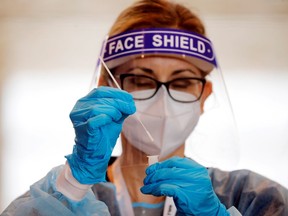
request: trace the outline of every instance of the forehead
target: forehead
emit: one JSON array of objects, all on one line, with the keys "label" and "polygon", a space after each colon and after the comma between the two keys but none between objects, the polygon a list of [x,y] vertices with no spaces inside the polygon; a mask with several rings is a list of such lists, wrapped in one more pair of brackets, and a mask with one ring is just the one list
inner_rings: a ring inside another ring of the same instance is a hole
[{"label": "forehead", "polygon": [[130,60],[123,64],[118,67],[119,71],[125,71],[140,67],[141,68],[145,68],[153,70],[155,73],[159,71],[163,72],[164,71],[169,72],[173,72],[179,70],[190,70],[196,73],[197,74],[201,75],[201,73],[199,69],[191,63],[179,58],[176,58],[164,56],[152,56],[148,57],[145,57],[141,58],[141,57]]}]

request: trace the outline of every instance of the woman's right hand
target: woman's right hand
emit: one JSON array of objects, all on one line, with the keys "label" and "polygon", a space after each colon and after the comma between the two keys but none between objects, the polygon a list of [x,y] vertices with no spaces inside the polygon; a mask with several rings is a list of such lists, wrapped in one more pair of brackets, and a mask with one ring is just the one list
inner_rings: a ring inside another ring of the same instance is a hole
[{"label": "woman's right hand", "polygon": [[73,175],[81,184],[93,184],[99,182],[105,181],[106,172],[111,154],[122,129],[122,125],[126,117],[134,113],[136,109],[132,96],[126,92],[115,88],[107,87],[100,87],[95,89],[94,89],[86,96],[77,101],[77,102],[70,114],[70,118],[74,127],[76,136],[75,139],[75,143],[72,154],[66,156]]}]

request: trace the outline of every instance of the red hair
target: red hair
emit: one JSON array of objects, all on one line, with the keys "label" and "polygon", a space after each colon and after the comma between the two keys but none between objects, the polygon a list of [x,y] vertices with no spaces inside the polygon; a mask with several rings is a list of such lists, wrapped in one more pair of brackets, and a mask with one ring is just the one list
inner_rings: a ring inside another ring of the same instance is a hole
[{"label": "red hair", "polygon": [[182,5],[166,0],[140,0],[132,5],[126,9],[119,15],[111,29],[109,35],[110,36],[124,32],[130,30],[134,30],[144,28],[173,28],[185,30],[197,33],[205,36],[205,28],[200,18],[186,7]]}]

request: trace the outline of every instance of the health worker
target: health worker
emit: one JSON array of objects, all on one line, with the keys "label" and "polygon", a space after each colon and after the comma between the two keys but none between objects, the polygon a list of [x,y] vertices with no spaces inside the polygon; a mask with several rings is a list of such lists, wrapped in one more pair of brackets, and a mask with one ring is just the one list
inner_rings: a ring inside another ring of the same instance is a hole
[{"label": "health worker", "polygon": [[[223,171],[216,168],[208,168],[192,158],[185,157],[185,141],[194,130],[205,111],[205,103],[214,91],[213,83],[207,78],[215,73],[221,75],[211,41],[206,37],[205,28],[200,18],[183,5],[167,0],[141,0],[136,2],[122,12],[116,20],[103,44],[103,49],[99,58],[99,72],[96,87],[78,101],[69,115],[75,130],[75,143],[72,153],[65,156],[67,160],[66,164],[54,168],[42,179],[31,186],[30,190],[12,202],[1,215],[120,215],[124,216],[143,215],[155,216],[166,215],[224,216],[233,215],[288,215],[288,194],[287,189],[275,182],[248,170]],[[110,157],[120,135],[123,153],[118,157]],[[155,160],[150,165],[147,156]]]}]

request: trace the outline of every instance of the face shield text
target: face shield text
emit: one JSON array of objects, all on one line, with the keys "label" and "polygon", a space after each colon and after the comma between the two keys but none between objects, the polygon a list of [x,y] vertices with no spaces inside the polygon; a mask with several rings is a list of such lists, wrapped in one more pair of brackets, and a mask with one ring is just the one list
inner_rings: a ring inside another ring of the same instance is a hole
[{"label": "face shield text", "polygon": [[125,38],[122,41],[121,39],[113,41],[108,44],[108,49],[109,55],[124,51],[126,50],[130,50],[134,49],[143,48],[144,46],[144,35],[138,35],[134,37],[133,36]]},{"label": "face shield text", "polygon": [[173,35],[161,35],[155,34],[157,35],[153,35],[153,42],[152,42],[154,47],[162,47],[178,48],[195,52],[202,53],[202,54],[205,53],[206,49],[205,45],[202,41],[198,40],[196,42],[191,38],[185,36]]}]

